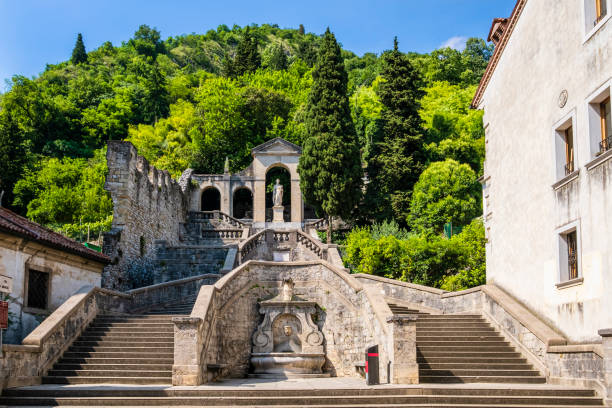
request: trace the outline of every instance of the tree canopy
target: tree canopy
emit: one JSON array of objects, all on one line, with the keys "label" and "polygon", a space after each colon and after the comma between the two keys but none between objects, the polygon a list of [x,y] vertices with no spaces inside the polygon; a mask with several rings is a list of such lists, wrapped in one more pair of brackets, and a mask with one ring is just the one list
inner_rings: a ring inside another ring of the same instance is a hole
[{"label": "tree canopy", "polygon": [[[0,98],[0,189],[5,192],[3,203],[24,215],[81,240],[88,230],[109,228],[113,210],[103,186],[106,169],[103,150],[108,140],[130,140],[151,163],[177,177],[187,166],[204,173],[220,173],[227,156],[232,173],[248,166],[252,147],[279,136],[303,147],[306,157],[300,167],[306,184],[305,199],[322,213],[339,215],[359,232],[365,228],[375,237],[370,241],[379,246],[359,270],[456,288],[475,282],[483,258],[474,255],[472,266],[457,266],[450,261],[456,248],[481,248],[482,235],[471,219],[480,215],[475,177],[482,175],[484,144],[482,112],[469,110],[470,99],[493,51],[482,39],[468,39],[465,50],[441,49],[425,54],[401,52],[395,45],[390,52],[358,55],[339,46],[330,32],[320,36],[300,28],[283,29],[271,24],[228,27],[223,24],[206,32],[163,38],[159,30],[142,24],[132,37],[118,45],[107,42],[87,53],[80,33],[69,60],[49,65],[35,79],[16,75]],[[438,234],[443,219],[464,228],[467,246]],[[422,266],[409,272],[394,266],[406,242],[411,241],[408,261]],[[368,170],[365,198],[360,189],[362,168]],[[439,198],[434,187],[445,183],[449,195]],[[449,180],[434,176],[453,168]],[[459,212],[455,204],[468,206]],[[317,63],[320,53],[325,64]],[[456,280],[441,280],[456,275]]]}]

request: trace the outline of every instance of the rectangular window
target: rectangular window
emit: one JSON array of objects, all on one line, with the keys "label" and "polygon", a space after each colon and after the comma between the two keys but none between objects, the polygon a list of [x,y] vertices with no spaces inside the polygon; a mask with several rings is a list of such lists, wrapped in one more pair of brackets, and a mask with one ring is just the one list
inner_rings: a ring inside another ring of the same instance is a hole
[{"label": "rectangular window", "polygon": [[610,97],[609,97],[599,104],[600,111],[601,131],[600,154],[612,148],[612,127],[611,108]]},{"label": "rectangular window", "polygon": [[576,280],[576,279],[580,278],[580,261],[579,250],[580,246],[579,239],[579,231],[577,223],[575,223],[569,228],[565,228],[558,232],[559,248],[559,277],[560,283]]},{"label": "rectangular window", "polygon": [[578,278],[577,250],[577,243],[576,230],[566,234],[567,248],[568,270],[568,279],[570,280]]},{"label": "rectangular window", "polygon": [[573,128],[571,125],[564,131],[565,137],[565,174],[567,175],[571,174],[574,170],[574,155]]},{"label": "rectangular window", "polygon": [[49,284],[49,273],[31,269],[29,269],[28,274],[27,306],[27,307],[46,310],[48,306]]},{"label": "rectangular window", "polygon": [[575,161],[576,161],[575,148],[576,150],[574,133],[575,125],[575,112],[572,112],[555,124],[553,133],[554,137],[555,161],[555,180],[559,181],[575,172],[577,168]]}]

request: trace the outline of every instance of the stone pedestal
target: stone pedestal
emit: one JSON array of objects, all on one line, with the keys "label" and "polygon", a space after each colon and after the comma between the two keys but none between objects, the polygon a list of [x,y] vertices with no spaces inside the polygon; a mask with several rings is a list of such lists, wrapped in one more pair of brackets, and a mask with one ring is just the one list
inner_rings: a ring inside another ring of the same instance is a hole
[{"label": "stone pedestal", "polygon": [[419,384],[419,369],[417,361],[416,344],[416,324],[417,316],[409,315],[396,315],[387,318],[390,336],[389,341],[389,359],[391,363],[390,377],[390,382],[394,384]]},{"label": "stone pedestal", "polygon": [[174,360],[172,378],[173,386],[186,385],[199,385],[203,383],[204,375],[200,358],[201,342],[199,333],[199,329],[202,319],[194,317],[174,317],[172,320],[174,324]]},{"label": "stone pedestal", "polygon": [[603,357],[605,378],[606,394],[605,398],[607,406],[612,406],[612,327],[607,329],[603,329],[598,331],[598,333],[602,338]]},{"label": "stone pedestal", "polygon": [[274,223],[279,222],[284,222],[284,206],[274,206],[273,209],[273,221]]}]

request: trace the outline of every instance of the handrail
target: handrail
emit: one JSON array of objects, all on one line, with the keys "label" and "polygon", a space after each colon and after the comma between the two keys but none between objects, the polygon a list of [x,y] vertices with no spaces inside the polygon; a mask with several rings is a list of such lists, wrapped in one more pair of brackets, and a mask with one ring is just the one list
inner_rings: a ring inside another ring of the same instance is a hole
[{"label": "handrail", "polygon": [[234,226],[243,228],[251,225],[246,223],[227,214],[223,212],[218,210],[212,211],[194,211],[190,212],[191,217],[195,216],[196,219],[210,220],[211,219],[219,219],[230,224]]},{"label": "handrail", "polygon": [[247,239],[239,244],[238,251],[238,263],[240,264],[244,262],[246,256],[248,256],[256,247],[260,245],[260,243],[265,241],[265,235],[268,230],[269,229],[265,229],[251,236]]},{"label": "handrail", "polygon": [[326,229],[328,225],[327,220],[328,219],[322,218],[316,220],[305,223],[305,228],[311,227],[320,230]]},{"label": "handrail", "polygon": [[300,230],[297,230],[297,242],[302,244],[313,252],[321,259],[326,260],[325,248],[323,247],[315,240],[312,237]]}]

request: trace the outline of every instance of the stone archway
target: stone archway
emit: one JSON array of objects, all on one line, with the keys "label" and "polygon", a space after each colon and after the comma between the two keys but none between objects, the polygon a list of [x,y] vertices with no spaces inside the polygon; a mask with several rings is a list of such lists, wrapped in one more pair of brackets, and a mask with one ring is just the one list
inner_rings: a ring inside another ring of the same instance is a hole
[{"label": "stone archway", "polygon": [[253,163],[251,168],[254,176],[254,218],[253,216],[254,227],[265,228],[266,218],[266,176],[269,170],[278,167],[282,167],[288,171],[290,179],[290,187],[285,189],[284,194],[290,197],[290,214],[285,219],[285,223],[287,227],[296,228],[300,228],[303,221],[303,202],[300,187],[299,175],[297,170],[301,151],[300,147],[282,139],[276,138],[252,149]]},{"label": "stone archway", "polygon": [[201,196],[201,211],[219,211],[221,207],[221,195],[218,189],[214,187],[208,187],[202,191]]},{"label": "stone archway", "polygon": [[250,189],[243,186],[236,189],[233,194],[232,207],[232,217],[239,219],[253,219],[253,195]]},{"label": "stone archway", "polygon": [[283,218],[285,222],[290,221],[291,215],[291,203],[292,205],[291,196],[291,174],[288,168],[281,164],[271,165],[267,170],[265,175],[266,191],[266,221],[272,221],[272,211],[273,203],[272,201],[273,187],[277,179],[278,179],[283,187],[284,192],[282,205],[284,206],[284,211]]}]

